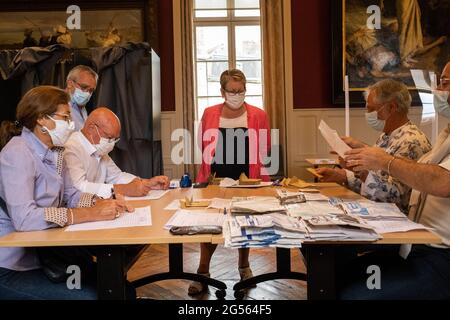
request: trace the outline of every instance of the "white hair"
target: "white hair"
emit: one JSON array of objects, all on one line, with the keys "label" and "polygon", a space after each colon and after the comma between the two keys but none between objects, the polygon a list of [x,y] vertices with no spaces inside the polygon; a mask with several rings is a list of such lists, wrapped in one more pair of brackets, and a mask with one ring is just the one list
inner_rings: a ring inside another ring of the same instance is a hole
[{"label": "white hair", "polygon": [[404,83],[394,80],[390,79],[386,79],[378,82],[371,86],[366,90],[365,96],[367,100],[369,94],[374,92],[374,99],[376,103],[383,104],[391,102],[395,102],[398,108],[398,112],[401,113],[408,114],[412,102],[412,98],[410,93],[407,87]]},{"label": "white hair", "polygon": [[69,72],[69,73],[67,77],[67,81],[70,80],[74,80],[76,81],[78,79],[80,72],[86,72],[88,73],[95,78],[95,81],[98,82],[98,74],[91,68],[87,66],[83,65],[79,65],[75,67]]}]

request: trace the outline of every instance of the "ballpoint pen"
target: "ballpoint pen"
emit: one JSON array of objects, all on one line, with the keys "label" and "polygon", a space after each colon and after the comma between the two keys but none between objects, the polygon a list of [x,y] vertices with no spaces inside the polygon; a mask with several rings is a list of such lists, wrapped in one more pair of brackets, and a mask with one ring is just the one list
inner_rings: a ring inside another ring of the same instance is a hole
[{"label": "ballpoint pen", "polygon": [[111,188],[111,193],[113,201],[114,200],[116,200],[116,196],[114,190],[114,188]]}]

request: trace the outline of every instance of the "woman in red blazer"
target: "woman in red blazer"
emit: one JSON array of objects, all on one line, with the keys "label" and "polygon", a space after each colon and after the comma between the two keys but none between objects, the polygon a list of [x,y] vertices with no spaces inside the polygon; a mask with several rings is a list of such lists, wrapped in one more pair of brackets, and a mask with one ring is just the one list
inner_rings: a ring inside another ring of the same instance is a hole
[{"label": "woman in red blazer", "polygon": [[[207,182],[212,173],[218,178],[232,178],[236,180],[244,172],[249,178],[270,181],[263,164],[264,157],[268,157],[271,145],[269,119],[264,111],[245,102],[246,86],[246,78],[242,71],[234,69],[223,72],[220,79],[222,96],[226,102],[206,109],[202,118],[199,132],[200,144],[202,148],[202,164],[196,182]],[[217,246],[210,244],[201,244],[201,254],[198,273],[208,276],[211,258]],[[253,276],[249,264],[249,249],[239,249],[239,272],[242,281]],[[208,287],[194,281],[189,288],[189,294],[194,295],[204,292]]]}]

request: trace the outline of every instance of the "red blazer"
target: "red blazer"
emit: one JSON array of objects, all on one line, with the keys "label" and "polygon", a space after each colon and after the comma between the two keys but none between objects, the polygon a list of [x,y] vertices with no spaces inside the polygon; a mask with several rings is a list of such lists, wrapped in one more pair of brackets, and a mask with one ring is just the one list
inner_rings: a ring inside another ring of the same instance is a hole
[{"label": "red blazer", "polygon": [[[245,103],[245,106],[247,110],[249,135],[249,159],[250,157],[249,174],[251,179],[261,179],[264,181],[271,181],[267,173],[261,162],[261,157],[267,157],[271,147],[270,130],[270,126],[268,116],[263,110]],[[197,182],[207,182],[211,172],[211,164],[214,157],[218,139],[220,118],[224,105],[223,103],[206,109],[200,122],[199,135],[199,145],[202,151],[202,164],[197,178]]]}]

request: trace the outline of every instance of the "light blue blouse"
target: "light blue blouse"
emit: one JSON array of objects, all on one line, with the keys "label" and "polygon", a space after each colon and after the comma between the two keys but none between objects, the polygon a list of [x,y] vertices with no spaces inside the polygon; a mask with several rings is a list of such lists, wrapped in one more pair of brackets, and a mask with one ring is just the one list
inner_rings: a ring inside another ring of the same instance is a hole
[{"label": "light blue blouse", "polygon": [[[61,150],[55,149],[50,149],[44,144],[28,129],[24,128],[21,135],[13,138],[3,149],[0,153],[0,196],[6,205],[7,212],[0,208],[0,237],[16,231],[38,231],[56,227],[58,226],[45,220],[45,208],[77,207],[82,194],[73,185],[61,162],[62,169],[58,174],[57,163]],[[33,249],[25,248],[0,248],[0,267],[12,270],[25,271],[39,268],[39,262]]]}]

